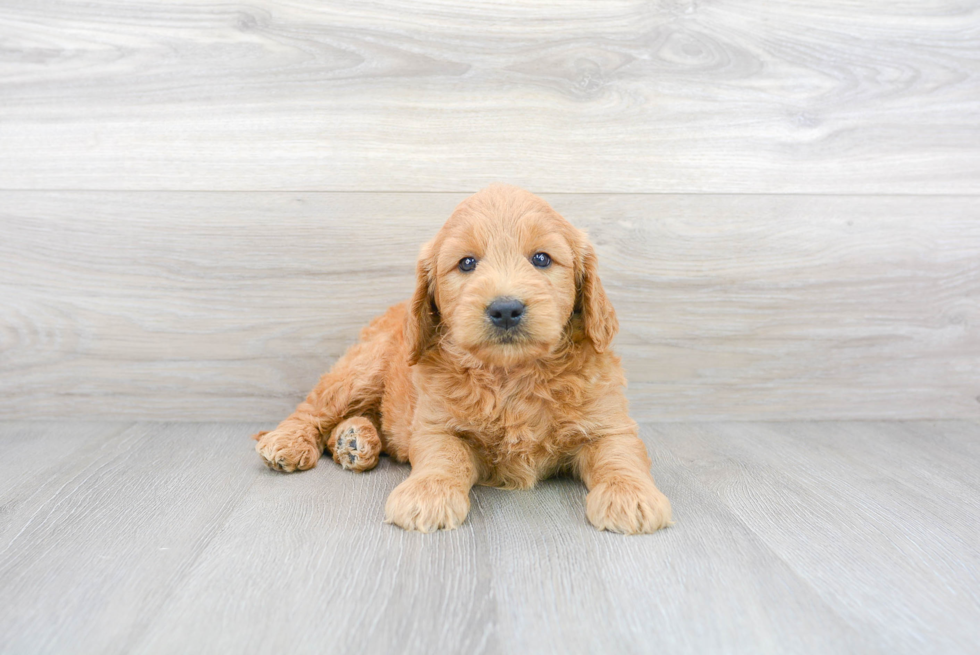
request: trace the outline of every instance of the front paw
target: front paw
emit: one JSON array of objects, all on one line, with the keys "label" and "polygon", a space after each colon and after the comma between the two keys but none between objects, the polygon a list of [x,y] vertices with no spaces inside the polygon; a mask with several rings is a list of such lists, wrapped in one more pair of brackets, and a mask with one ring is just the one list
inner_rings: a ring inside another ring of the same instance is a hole
[{"label": "front paw", "polygon": [[256,435],[257,439],[256,450],[268,467],[274,470],[285,472],[310,469],[316,465],[321,453],[309,437],[303,434],[278,429]]},{"label": "front paw", "polygon": [[671,524],[671,506],[669,501],[655,486],[652,481],[612,480],[597,485],[589,492],[586,502],[586,510],[587,518],[596,528],[626,534],[652,533]]},{"label": "front paw", "polygon": [[458,482],[448,477],[421,475],[415,477],[411,476],[395,488],[388,498],[385,509],[387,523],[392,523],[405,529],[427,533],[441,529],[454,529],[460,526],[466,517],[470,506],[468,491]]}]

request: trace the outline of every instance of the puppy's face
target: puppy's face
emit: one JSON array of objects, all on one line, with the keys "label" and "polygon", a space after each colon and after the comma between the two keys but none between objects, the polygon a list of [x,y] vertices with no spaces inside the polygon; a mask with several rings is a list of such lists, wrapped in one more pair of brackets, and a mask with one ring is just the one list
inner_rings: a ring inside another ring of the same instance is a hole
[{"label": "puppy's face", "polygon": [[463,212],[456,215],[444,226],[442,239],[435,257],[435,301],[447,335],[455,343],[489,364],[509,366],[546,354],[557,344],[574,307],[575,297],[575,254],[566,232],[553,215],[533,209],[519,216],[507,211]]},{"label": "puppy's face", "polygon": [[512,187],[491,187],[462,202],[434,240],[424,247],[419,264],[419,286],[412,306],[417,312],[417,357],[432,344],[436,331],[487,364],[511,368],[547,354],[558,345],[574,312],[582,311],[587,335],[589,331],[589,311],[608,312],[600,320],[608,334],[601,334],[597,350],[604,348],[615,331],[615,318],[595,273],[595,256],[583,233],[571,226],[546,203],[532,194]]}]

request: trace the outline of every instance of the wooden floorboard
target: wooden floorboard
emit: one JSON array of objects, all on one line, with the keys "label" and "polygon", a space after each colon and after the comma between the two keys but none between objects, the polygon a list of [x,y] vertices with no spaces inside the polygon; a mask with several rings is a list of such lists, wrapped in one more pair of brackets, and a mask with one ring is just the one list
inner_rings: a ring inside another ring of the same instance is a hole
[{"label": "wooden floorboard", "polygon": [[325,458],[315,470],[293,475],[274,474],[260,463],[247,436],[260,424],[36,423],[0,423],[0,518],[0,651],[97,653],[238,652],[593,652],[735,653],[970,652],[978,642],[980,570],[976,526],[980,521],[975,472],[980,461],[977,422],[838,422],[643,424],[658,483],[674,502],[676,525],[655,535],[630,538],[594,531],[584,519],[584,489],[574,480],[551,480],[528,492],[475,489],[471,514],[460,530],[428,536],[404,532],[382,522],[384,498],[409,472],[387,460],[364,476],[342,471]]},{"label": "wooden floorboard", "polygon": [[0,145],[0,188],[393,191],[472,191],[494,181],[509,181],[540,192],[977,193],[980,173],[980,14],[975,3],[952,0],[879,4],[832,0],[783,0],[775,5],[742,0],[649,2],[636,0],[597,3],[581,0],[455,2],[264,0],[203,5],[159,0],[60,2],[53,0],[8,0],[0,8]]},{"label": "wooden floorboard", "polygon": [[[87,438],[83,446],[61,458],[57,466],[36,469],[35,476],[21,482],[11,502],[4,498],[0,558],[0,651],[14,653],[57,652],[126,653],[151,623],[206,544],[219,532],[230,509],[241,501],[243,491],[255,481],[233,445],[241,443],[244,427],[141,424],[128,427],[103,423],[101,439]],[[31,428],[17,425],[2,428],[2,444],[13,442],[13,455],[31,449],[19,436]],[[70,436],[76,429],[72,424],[60,424],[61,431]]]},{"label": "wooden floorboard", "polygon": [[98,448],[101,441],[110,439],[114,432],[123,430],[126,424],[84,423],[48,422],[4,422],[2,430],[4,457],[0,459],[0,501],[6,509],[0,516],[0,520],[7,520],[13,513],[9,510],[23,501],[24,494],[32,491],[32,483],[50,476],[55,477],[61,475],[67,462],[76,460],[85,449]]},{"label": "wooden floorboard", "polygon": [[918,423],[828,423],[770,424],[740,423],[655,427],[651,438],[679,460],[753,532],[859,631],[881,635],[886,652],[968,652],[980,643],[980,624],[963,616],[980,617],[980,505],[976,481],[976,457],[955,460],[934,445],[938,437],[960,442],[976,442],[980,434],[978,424]]},{"label": "wooden floorboard", "polygon": [[[370,319],[412,294],[417,250],[449,216],[462,194],[0,192],[0,349],[0,419],[63,418],[214,421],[237,420],[279,421],[300,401]],[[572,222],[589,230],[598,250],[601,276],[622,324],[614,347],[626,366],[634,415],[641,420],[856,418],[980,418],[980,340],[972,326],[980,322],[980,218],[974,197],[647,195],[556,194],[544,196]]]}]

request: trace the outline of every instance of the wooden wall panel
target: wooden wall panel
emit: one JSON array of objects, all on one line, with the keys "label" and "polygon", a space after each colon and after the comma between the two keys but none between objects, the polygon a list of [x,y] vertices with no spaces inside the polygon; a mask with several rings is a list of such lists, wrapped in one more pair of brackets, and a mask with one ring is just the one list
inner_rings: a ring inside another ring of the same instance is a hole
[{"label": "wooden wall panel", "polygon": [[271,420],[288,410],[373,315],[409,294],[415,252],[463,196],[494,180],[515,183],[545,195],[597,240],[606,282],[624,320],[618,346],[629,371],[635,413],[648,419],[977,417],[980,148],[980,7],[955,0],[861,4],[839,0],[786,0],[775,5],[736,0],[482,2],[311,0],[210,5],[187,0],[10,1],[0,13],[0,417],[114,417]]},{"label": "wooden wall panel", "polygon": [[[0,418],[131,418],[169,420],[275,420],[289,411],[371,317],[411,294],[415,254],[465,194],[383,193],[21,192],[0,192]],[[590,231],[599,251],[602,277],[623,323],[616,347],[628,370],[634,415],[647,420],[723,419],[979,417],[980,409],[980,214],[972,197],[914,197],[554,194],[545,196],[566,217]]]},{"label": "wooden wall panel", "polygon": [[980,11],[976,3],[953,0],[858,3],[846,0],[718,1],[576,0],[451,2],[298,0],[211,4],[157,0],[70,2],[11,0],[0,5],[0,189],[466,191],[504,180],[540,192],[923,193],[978,194],[980,184]]}]

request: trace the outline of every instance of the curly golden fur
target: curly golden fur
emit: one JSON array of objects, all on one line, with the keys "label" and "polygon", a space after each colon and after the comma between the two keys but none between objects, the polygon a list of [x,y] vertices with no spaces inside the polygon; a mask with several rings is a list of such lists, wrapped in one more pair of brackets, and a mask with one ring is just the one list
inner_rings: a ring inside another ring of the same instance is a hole
[{"label": "curly golden fur", "polygon": [[[417,285],[411,301],[393,307],[362,330],[360,340],[333,367],[294,412],[273,431],[256,435],[258,452],[270,468],[287,472],[312,468],[326,449],[342,467],[361,472],[373,468],[382,452],[412,465],[411,475],[390,494],[385,509],[387,522],[422,532],[459,527],[469,511],[469,491],[474,484],[525,489],[556,473],[572,473],[587,485],[586,516],[596,528],[631,534],[652,532],[671,523],[670,503],[654,484],[647,452],[628,413],[621,363],[609,348],[619,325],[599,278],[595,252],[585,234],[571,225],[540,198],[517,188],[497,185],[463,200],[433,240],[422,247],[417,267]],[[515,326],[491,315],[489,306],[500,299],[517,303],[511,315],[521,312]]]}]

